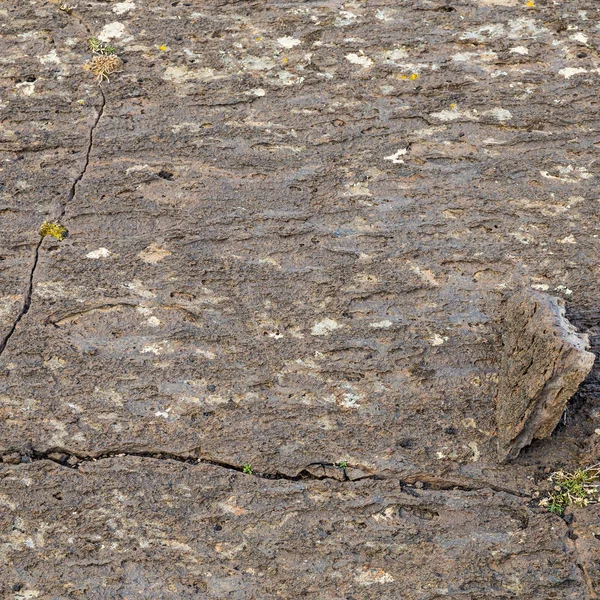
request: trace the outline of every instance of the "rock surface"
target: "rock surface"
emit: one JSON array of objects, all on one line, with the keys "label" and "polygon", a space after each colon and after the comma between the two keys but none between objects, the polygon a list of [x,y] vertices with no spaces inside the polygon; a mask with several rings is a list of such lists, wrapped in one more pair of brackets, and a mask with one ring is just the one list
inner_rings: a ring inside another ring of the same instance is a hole
[{"label": "rock surface", "polygon": [[595,355],[587,351],[589,340],[587,335],[578,333],[565,317],[565,305],[562,299],[529,290],[525,290],[512,296],[507,302],[505,317],[504,349],[500,371],[496,405],[498,429],[498,449],[500,461],[515,458],[523,447],[531,443],[532,439],[541,439],[549,437],[562,417],[567,403],[590,372],[594,363]]},{"label": "rock surface", "polygon": [[[567,422],[550,437],[530,444],[511,464],[498,464],[495,404],[502,350],[505,293],[530,287],[566,298],[573,323],[589,334],[593,352],[600,351],[597,162],[600,122],[597,94],[600,7],[578,0],[563,3],[517,0],[311,1],[149,0],[62,2],[8,0],[0,4],[0,326],[1,586],[9,600],[81,598],[401,598],[412,600],[519,598],[584,600],[591,592],[584,568],[599,542],[592,534],[580,556],[565,522],[538,505],[552,470],[585,466],[596,460],[600,427],[600,375],[597,364],[570,405]],[[92,35],[113,46],[124,66],[100,85],[82,66],[93,58],[87,42]],[[64,242],[38,235],[41,223],[56,219],[70,231]]]}]

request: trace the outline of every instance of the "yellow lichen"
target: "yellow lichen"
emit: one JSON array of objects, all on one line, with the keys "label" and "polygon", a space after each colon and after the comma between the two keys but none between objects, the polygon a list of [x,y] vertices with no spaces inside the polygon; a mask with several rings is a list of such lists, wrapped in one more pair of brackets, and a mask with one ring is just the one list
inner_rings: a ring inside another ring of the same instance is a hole
[{"label": "yellow lichen", "polygon": [[97,55],[90,61],[86,62],[82,67],[87,70],[96,75],[98,82],[100,83],[104,80],[109,81],[109,75],[118,71],[119,71],[123,63],[120,58],[115,55]]},{"label": "yellow lichen", "polygon": [[59,241],[61,241],[67,236],[68,232],[66,228],[58,223],[53,221],[45,221],[40,228],[40,234],[42,238],[50,235],[54,237]]},{"label": "yellow lichen", "polygon": [[158,49],[163,52],[167,51],[168,49],[168,47],[167,46],[163,44],[164,45],[159,46]]},{"label": "yellow lichen", "polygon": [[415,80],[420,76],[416,73],[412,73],[409,78],[412,80]]},{"label": "yellow lichen", "polygon": [[526,5],[528,7],[533,7],[535,6],[535,2],[532,0],[527,0]]}]

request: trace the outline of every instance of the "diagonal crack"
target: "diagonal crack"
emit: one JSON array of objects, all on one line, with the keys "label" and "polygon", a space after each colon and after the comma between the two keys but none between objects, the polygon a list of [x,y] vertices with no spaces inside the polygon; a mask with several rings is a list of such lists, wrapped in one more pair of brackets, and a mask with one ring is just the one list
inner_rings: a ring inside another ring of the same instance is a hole
[{"label": "diagonal crack", "polygon": [[[101,93],[102,101],[99,107],[95,118],[89,130],[88,137],[88,141],[84,161],[81,169],[73,181],[66,199],[62,204],[58,217],[60,220],[65,214],[67,205],[73,200],[76,194],[78,185],[82,180],[86,173],[88,168],[94,140],[94,133],[103,114],[106,103],[106,97],[102,88],[99,88]],[[28,312],[31,306],[34,277],[39,261],[40,251],[43,241],[41,236],[35,247],[34,258],[31,270],[30,270],[28,286],[24,296],[23,304],[19,312],[13,322],[8,332],[0,342],[0,359],[9,341],[15,332],[19,323]]]},{"label": "diagonal crack", "polygon": [[28,312],[31,304],[33,285],[33,281],[39,258],[39,253],[43,239],[41,236],[35,248],[34,259],[30,273],[28,287],[26,291],[22,307],[5,337],[0,342],[0,357],[1,357],[9,341],[16,329],[18,324],[21,320]]},{"label": "diagonal crack", "polygon": [[73,200],[76,194],[78,184],[81,182],[87,171],[89,164],[91,153],[93,147],[95,130],[103,114],[106,103],[106,97],[102,88],[100,86],[99,88],[102,100],[98,108],[96,117],[89,130],[88,137],[88,143],[83,165],[79,173],[73,181],[66,200],[63,204],[58,218],[62,218],[65,214],[67,205]]}]

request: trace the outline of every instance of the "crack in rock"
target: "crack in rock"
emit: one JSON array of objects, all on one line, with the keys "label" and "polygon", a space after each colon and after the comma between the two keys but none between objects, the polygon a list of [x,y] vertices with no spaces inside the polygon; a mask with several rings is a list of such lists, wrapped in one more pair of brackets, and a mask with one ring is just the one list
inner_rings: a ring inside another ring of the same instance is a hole
[{"label": "crack in rock", "polygon": [[25,296],[23,304],[11,327],[6,335],[0,343],[0,357],[1,357],[10,339],[16,330],[18,324],[27,313],[29,310],[31,303],[33,287],[33,281],[35,272],[39,259],[39,253],[43,239],[41,236],[35,248],[33,265],[30,271],[28,287]]},{"label": "crack in rock", "polygon": [[[252,471],[248,472],[241,466],[209,458],[196,457],[162,451],[111,451],[97,453],[93,455],[80,453],[63,448],[52,448],[42,452],[29,447],[19,450],[7,451],[2,458],[3,464],[28,464],[35,461],[47,460],[74,470],[78,470],[81,464],[87,462],[94,462],[124,457],[132,457],[147,458],[155,460],[168,460],[193,465],[205,464],[265,479],[274,480],[299,481],[308,479],[315,480],[331,479],[342,482],[353,482],[365,479],[384,479],[374,474],[370,474],[354,477],[348,475],[346,467],[340,467],[332,463],[318,462],[310,463],[295,475],[290,475],[278,472],[273,473]],[[337,477],[327,474],[326,468],[333,468],[342,473],[342,478]],[[311,467],[323,467],[324,475],[317,475],[311,471]]]},{"label": "crack in rock", "polygon": [[[88,137],[88,143],[83,165],[78,174],[73,181],[66,199],[62,204],[58,219],[62,218],[65,214],[67,205],[74,199],[77,191],[77,186],[81,182],[87,171],[93,146],[94,138],[94,132],[103,114],[106,103],[106,97],[101,87],[100,90],[102,100],[95,119],[89,130]],[[40,251],[44,238],[41,236],[35,248],[33,264],[29,276],[29,280],[22,307],[13,322],[9,330],[0,343],[0,359],[9,341],[15,332],[19,323],[28,312],[31,306],[34,278],[39,260]]]}]

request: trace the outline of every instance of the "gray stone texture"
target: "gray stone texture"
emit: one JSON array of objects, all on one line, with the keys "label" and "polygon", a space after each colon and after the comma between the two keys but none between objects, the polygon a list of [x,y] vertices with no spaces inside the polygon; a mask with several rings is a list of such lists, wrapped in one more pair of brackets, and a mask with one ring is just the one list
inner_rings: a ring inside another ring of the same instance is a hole
[{"label": "gray stone texture", "polygon": [[[597,539],[589,535],[581,555],[567,523],[538,505],[553,470],[591,464],[600,428],[600,377],[595,366],[571,404],[566,423],[547,439],[535,441],[509,464],[498,463],[495,396],[500,376],[505,295],[529,287],[565,298],[569,316],[598,353],[600,296],[598,251],[599,7],[592,2],[524,0],[391,1],[74,0],[74,11],[56,2],[8,0],[0,4],[0,376],[0,585],[9,600],[92,598],[287,598],[416,600],[514,598],[577,600],[589,597]],[[100,86],[82,65],[93,58],[86,41],[94,35],[113,45],[124,66]],[[59,220],[70,232],[63,242],[37,233],[45,220]]]}]

